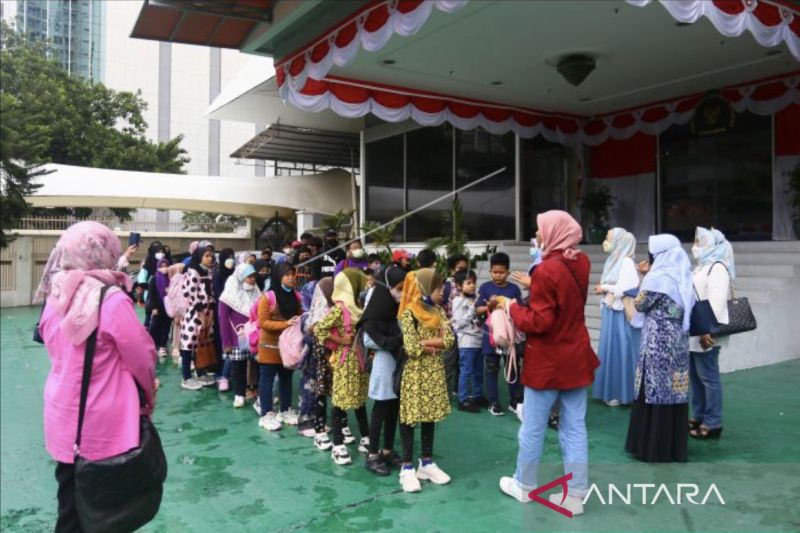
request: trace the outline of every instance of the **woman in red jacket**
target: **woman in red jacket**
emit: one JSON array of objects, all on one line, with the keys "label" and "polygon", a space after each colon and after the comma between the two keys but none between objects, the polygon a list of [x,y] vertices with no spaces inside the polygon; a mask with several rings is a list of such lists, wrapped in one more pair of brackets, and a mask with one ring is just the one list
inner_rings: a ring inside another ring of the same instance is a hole
[{"label": "woman in red jacket", "polygon": [[560,440],[565,472],[574,474],[568,485],[568,495],[563,502],[560,493],[550,497],[551,501],[569,510],[575,515],[583,513],[582,499],[588,491],[588,441],[585,423],[587,388],[593,381],[595,368],[599,367],[599,360],[591,347],[589,335],[585,325],[584,310],[589,284],[590,260],[576,248],[582,237],[581,227],[567,212],[553,210],[537,216],[537,239],[541,244],[543,260],[531,278],[530,304],[526,307],[513,301],[499,300],[494,305],[507,308],[516,328],[527,335],[521,379],[525,389],[523,422],[519,432],[519,451],[515,476],[500,478],[501,491],[523,502],[531,501],[529,494],[537,485],[537,472],[551,408],[556,400],[560,407]]}]

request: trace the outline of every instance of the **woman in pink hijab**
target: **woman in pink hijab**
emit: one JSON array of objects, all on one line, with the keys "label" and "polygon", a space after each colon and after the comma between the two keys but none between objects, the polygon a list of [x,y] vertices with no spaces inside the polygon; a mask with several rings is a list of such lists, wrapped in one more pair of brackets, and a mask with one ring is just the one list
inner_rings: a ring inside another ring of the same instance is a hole
[{"label": "woman in pink hijab", "polygon": [[[123,453],[140,445],[140,414],[151,414],[154,405],[156,352],[152,339],[137,317],[132,301],[126,293],[132,288],[127,274],[114,270],[121,255],[120,241],[113,231],[97,222],[82,222],[69,227],[59,240],[48,261],[34,301],[48,300],[38,326],[52,363],[44,391],[44,429],[46,450],[56,462],[56,479],[58,483],[58,515],[56,531],[82,531],[75,507],[74,494],[74,446],[76,437],[84,355],[87,340],[94,330],[98,331],[82,434],[81,455],[90,460],[99,460]],[[101,314],[99,300],[102,287],[110,285],[104,297]],[[144,407],[140,403],[137,386],[144,393]]]}]

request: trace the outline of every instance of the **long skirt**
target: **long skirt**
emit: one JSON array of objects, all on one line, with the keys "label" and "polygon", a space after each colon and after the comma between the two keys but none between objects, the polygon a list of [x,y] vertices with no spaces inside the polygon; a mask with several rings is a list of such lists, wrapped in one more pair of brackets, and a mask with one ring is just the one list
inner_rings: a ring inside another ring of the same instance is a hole
[{"label": "long skirt", "polygon": [[595,378],[591,397],[605,401],[617,400],[623,404],[629,404],[633,402],[635,394],[634,388],[636,363],[641,343],[641,330],[632,328],[628,322],[623,311],[616,311],[607,306],[602,306],[602,319],[598,353],[601,363],[595,372]]}]

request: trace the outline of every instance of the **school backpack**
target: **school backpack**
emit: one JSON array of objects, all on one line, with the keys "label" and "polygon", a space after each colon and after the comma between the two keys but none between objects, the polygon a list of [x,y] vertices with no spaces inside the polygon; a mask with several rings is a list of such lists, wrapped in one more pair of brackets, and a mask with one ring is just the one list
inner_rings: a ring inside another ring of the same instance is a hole
[{"label": "school backpack", "polygon": [[177,273],[170,279],[168,287],[164,300],[165,309],[168,315],[173,318],[179,318],[184,316],[189,307],[189,298],[184,295],[182,287],[186,273]]},{"label": "school backpack", "polygon": [[517,381],[519,372],[517,366],[516,347],[522,340],[522,336],[521,332],[517,331],[510,316],[508,309],[504,309],[496,308],[488,317],[486,323],[488,329],[490,345],[499,352],[508,353],[505,372],[505,378],[508,383],[514,383]]}]

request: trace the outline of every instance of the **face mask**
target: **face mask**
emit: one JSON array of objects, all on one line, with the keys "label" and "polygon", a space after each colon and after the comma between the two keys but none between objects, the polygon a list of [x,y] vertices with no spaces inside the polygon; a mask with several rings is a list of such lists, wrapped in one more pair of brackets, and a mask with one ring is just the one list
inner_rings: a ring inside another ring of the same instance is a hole
[{"label": "face mask", "polygon": [[165,275],[169,274],[168,273],[168,269],[166,268],[158,268],[159,272]]},{"label": "face mask", "polygon": [[699,259],[701,255],[702,251],[702,249],[696,245],[692,247],[692,254],[695,259]]},{"label": "face mask", "polygon": [[396,289],[392,288],[391,287],[390,292],[390,293],[394,300],[399,303],[401,299],[402,295],[402,293]]},{"label": "face mask", "polygon": [[293,251],[292,248],[286,248],[282,250],[285,255],[290,255],[292,252]]},{"label": "face mask", "polygon": [[161,252],[157,252],[154,257],[158,261],[162,260],[165,256],[165,254]]},{"label": "face mask", "polygon": [[235,265],[235,262],[233,258],[227,258],[224,264],[227,269],[233,269]]},{"label": "face mask", "polygon": [[362,249],[357,249],[352,251],[352,257],[356,259],[360,259],[364,257],[365,253],[366,252]]},{"label": "face mask", "polygon": [[541,250],[538,246],[537,239],[533,238],[535,239],[531,239],[531,246],[529,249],[529,253],[534,262],[540,261],[541,255]]},{"label": "face mask", "polygon": [[612,251],[613,247],[611,243],[609,241],[605,240],[602,244],[603,251],[606,253],[610,253]]},{"label": "face mask", "polygon": [[242,289],[246,291],[251,291],[256,289],[255,285],[247,284],[249,283],[245,283],[242,285]]},{"label": "face mask", "polygon": [[288,293],[292,292],[292,288],[288,287],[282,283],[281,286],[282,290],[283,290]]}]

